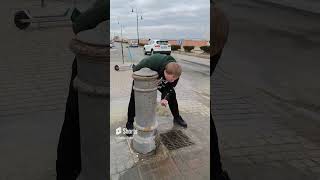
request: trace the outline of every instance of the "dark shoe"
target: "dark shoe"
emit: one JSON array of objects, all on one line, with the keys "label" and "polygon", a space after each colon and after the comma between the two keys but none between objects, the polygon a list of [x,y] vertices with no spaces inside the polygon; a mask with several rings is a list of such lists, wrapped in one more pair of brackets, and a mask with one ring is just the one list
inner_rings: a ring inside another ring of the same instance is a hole
[{"label": "dark shoe", "polygon": [[133,135],[133,130],[134,128],[133,122],[129,121],[126,123],[126,129],[128,130],[132,130],[129,132],[132,132],[132,133],[126,133],[126,135],[130,137],[131,136]]},{"label": "dark shoe", "polygon": [[57,175],[56,180],[77,180],[77,177],[76,176],[68,175]]},{"label": "dark shoe", "polygon": [[60,160],[56,160],[56,180],[76,180],[80,173],[81,169],[81,164],[77,164],[74,166],[73,167],[69,166],[67,166],[71,164],[66,165],[66,162],[64,162]]},{"label": "dark shoe", "polygon": [[222,171],[221,178],[221,180],[230,180],[230,178],[227,172],[226,171]]},{"label": "dark shoe", "polygon": [[181,116],[177,116],[179,117],[174,118],[174,120],[173,120],[175,124],[177,124],[185,128],[187,128],[187,123],[183,120]]}]

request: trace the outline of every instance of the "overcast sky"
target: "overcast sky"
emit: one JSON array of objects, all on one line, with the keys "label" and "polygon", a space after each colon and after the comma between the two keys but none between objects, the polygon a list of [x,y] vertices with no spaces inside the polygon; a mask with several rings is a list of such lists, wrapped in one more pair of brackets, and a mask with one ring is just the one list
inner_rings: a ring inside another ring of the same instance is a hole
[{"label": "overcast sky", "polygon": [[[138,9],[139,21],[139,38],[149,38],[153,39],[157,38],[170,39],[204,39],[209,40],[210,25],[209,21],[210,9],[209,0],[131,0],[111,0],[110,3],[111,8],[110,13],[110,18],[111,38],[115,35],[120,35],[120,25],[123,24],[123,36],[129,38],[137,38],[136,13],[136,8]],[[133,7],[134,12],[131,12]]]}]

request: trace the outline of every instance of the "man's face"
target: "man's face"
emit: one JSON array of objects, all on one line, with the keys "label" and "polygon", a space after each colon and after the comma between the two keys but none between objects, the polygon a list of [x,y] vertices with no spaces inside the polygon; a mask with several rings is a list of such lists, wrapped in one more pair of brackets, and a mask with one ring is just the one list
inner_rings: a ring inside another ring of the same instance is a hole
[{"label": "man's face", "polygon": [[165,78],[167,81],[172,83],[173,82],[179,78],[174,76],[175,75],[169,74],[165,71],[164,72]]}]

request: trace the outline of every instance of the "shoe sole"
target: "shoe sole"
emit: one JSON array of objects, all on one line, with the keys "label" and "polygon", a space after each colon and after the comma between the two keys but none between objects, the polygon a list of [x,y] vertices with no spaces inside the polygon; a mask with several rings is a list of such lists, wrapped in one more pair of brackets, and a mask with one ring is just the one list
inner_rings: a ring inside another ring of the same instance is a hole
[{"label": "shoe sole", "polygon": [[187,128],[187,126],[184,126],[176,122],[174,122],[174,124],[184,128]]}]

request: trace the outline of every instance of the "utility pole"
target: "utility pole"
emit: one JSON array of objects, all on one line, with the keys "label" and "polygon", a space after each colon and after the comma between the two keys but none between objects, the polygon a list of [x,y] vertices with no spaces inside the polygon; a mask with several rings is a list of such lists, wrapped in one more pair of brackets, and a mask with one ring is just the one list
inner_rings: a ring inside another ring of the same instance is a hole
[{"label": "utility pole", "polygon": [[137,26],[137,34],[138,46],[139,44],[139,38],[138,25],[138,13],[136,8],[136,12]]},{"label": "utility pole", "polygon": [[123,27],[121,23],[121,44],[122,58],[123,63],[124,65],[124,60],[123,47],[123,40],[122,31],[122,27]]},{"label": "utility pole", "polygon": [[[138,21],[139,21],[138,9],[136,7],[136,20],[137,28],[136,26],[137,32],[137,36],[138,46],[139,44],[139,30],[138,25],[139,25]],[[133,7],[131,12],[134,12]],[[142,17],[141,15],[141,19],[142,21]]]}]

